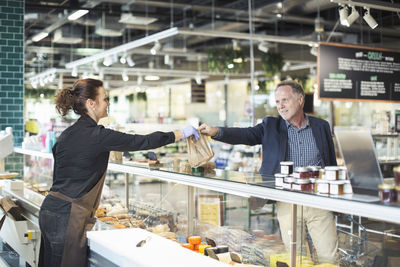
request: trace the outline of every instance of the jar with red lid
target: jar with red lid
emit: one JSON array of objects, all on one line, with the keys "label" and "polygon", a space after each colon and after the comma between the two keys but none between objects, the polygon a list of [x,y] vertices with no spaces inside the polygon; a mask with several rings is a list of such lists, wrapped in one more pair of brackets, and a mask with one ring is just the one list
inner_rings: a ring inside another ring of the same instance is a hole
[{"label": "jar with red lid", "polygon": [[387,184],[379,184],[378,187],[379,191],[379,195],[380,201],[385,203],[396,202],[397,197],[397,193],[395,189],[395,185]]}]

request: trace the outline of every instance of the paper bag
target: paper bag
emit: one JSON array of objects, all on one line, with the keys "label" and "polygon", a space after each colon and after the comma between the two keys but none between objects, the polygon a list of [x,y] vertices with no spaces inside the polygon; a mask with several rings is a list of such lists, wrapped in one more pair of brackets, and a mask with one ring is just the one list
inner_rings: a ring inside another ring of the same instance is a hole
[{"label": "paper bag", "polygon": [[197,141],[194,136],[191,136],[187,138],[188,151],[188,161],[190,165],[192,168],[196,168],[208,162],[214,155],[214,154],[210,146],[207,136],[203,135],[199,133],[200,137]]}]

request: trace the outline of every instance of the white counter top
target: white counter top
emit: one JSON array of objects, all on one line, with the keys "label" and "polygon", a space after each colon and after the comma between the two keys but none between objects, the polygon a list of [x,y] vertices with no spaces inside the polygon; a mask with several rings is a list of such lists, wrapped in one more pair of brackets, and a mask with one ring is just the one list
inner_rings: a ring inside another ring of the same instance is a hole
[{"label": "white counter top", "polygon": [[[90,249],[117,265],[123,267],[133,266],[140,267],[157,267],[161,266],[166,267],[185,267],[189,266],[194,267],[198,266],[201,267],[223,267],[228,265],[182,247],[179,243],[169,240],[147,231],[139,228],[133,229],[108,230],[104,231],[93,231],[87,232],[87,235]],[[136,246],[140,241],[147,238],[146,243],[141,247]]]}]

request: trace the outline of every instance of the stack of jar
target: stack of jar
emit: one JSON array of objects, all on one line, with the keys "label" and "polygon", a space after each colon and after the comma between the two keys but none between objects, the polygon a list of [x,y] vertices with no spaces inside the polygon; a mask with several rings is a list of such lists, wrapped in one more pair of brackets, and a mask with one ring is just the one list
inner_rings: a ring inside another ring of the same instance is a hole
[{"label": "stack of jar", "polygon": [[394,174],[394,184],[386,184],[386,183],[378,185],[380,201],[386,203],[396,202],[396,201],[400,203],[400,166],[393,168]]},{"label": "stack of jar", "polygon": [[293,168],[295,163],[288,161],[284,161],[280,163],[281,167],[281,173],[275,174],[275,186],[281,188],[300,191],[307,191],[316,193],[337,195],[347,193],[352,193],[352,190],[350,182],[347,178],[347,169],[343,166],[326,166],[324,170],[319,166],[299,167]]}]

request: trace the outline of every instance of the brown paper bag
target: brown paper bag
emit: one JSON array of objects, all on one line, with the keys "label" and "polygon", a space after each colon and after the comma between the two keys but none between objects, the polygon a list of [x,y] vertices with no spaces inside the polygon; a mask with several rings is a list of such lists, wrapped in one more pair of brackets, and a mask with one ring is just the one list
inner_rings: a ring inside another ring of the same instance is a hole
[{"label": "brown paper bag", "polygon": [[207,136],[203,135],[199,133],[200,137],[197,141],[194,136],[191,136],[187,138],[188,151],[188,159],[189,163],[192,168],[196,168],[208,162],[214,155],[214,154],[210,146]]}]

